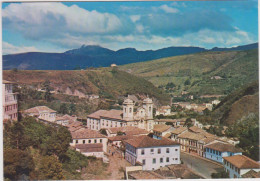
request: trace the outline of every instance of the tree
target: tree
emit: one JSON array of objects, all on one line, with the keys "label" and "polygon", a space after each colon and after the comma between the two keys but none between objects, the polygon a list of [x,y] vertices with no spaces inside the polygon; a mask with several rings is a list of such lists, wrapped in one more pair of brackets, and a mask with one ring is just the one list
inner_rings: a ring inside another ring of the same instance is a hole
[{"label": "tree", "polygon": [[15,149],[9,148],[8,149],[4,149],[4,177],[13,180],[18,180],[19,178],[22,174],[29,175],[31,171],[35,170],[34,169],[34,164],[32,160],[32,157],[25,151],[19,149]]},{"label": "tree", "polygon": [[190,85],[191,83],[189,79],[187,79],[184,83],[184,85]]},{"label": "tree", "polygon": [[70,114],[75,114],[76,110],[75,104],[71,103],[70,106]]},{"label": "tree", "polygon": [[213,178],[229,178],[229,176],[227,172],[226,172],[222,169],[221,171],[216,173],[212,173],[211,176]]},{"label": "tree", "polygon": [[50,92],[51,91],[50,82],[49,81],[45,81],[43,84],[45,91],[44,97],[47,102],[50,102],[52,100],[52,96]]},{"label": "tree", "polygon": [[39,172],[38,177],[39,180],[60,180],[65,179],[62,170],[62,165],[59,161],[55,156],[44,156],[42,160],[41,161],[40,167],[38,171]]},{"label": "tree", "polygon": [[188,128],[192,126],[192,122],[191,118],[187,118],[184,124],[184,126],[187,126]]},{"label": "tree", "polygon": [[60,107],[60,111],[59,112],[63,114],[68,114],[69,112],[67,105],[64,103],[62,103]]}]

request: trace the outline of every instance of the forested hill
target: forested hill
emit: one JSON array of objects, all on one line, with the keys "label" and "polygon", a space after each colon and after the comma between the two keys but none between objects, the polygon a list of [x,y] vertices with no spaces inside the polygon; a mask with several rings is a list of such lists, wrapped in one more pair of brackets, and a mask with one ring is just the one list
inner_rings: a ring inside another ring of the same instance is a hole
[{"label": "forested hill", "polygon": [[219,51],[242,50],[246,50],[258,48],[258,42],[253,44],[240,46],[232,48],[214,48],[209,50],[204,48],[198,47],[171,47],[154,50],[139,51],[134,48],[128,48],[122,49],[115,51],[105,48],[98,46],[86,46],[84,45],[79,48],[67,51],[63,53],[55,53],[33,52],[5,55],[3,57],[3,69],[6,70],[15,68],[19,69],[30,70],[65,70],[84,69],[87,67],[107,67],[114,63],[118,65],[122,65],[131,63],[140,62],[174,56],[191,54],[196,53],[210,51]]},{"label": "forested hill", "polygon": [[112,68],[94,68],[86,70],[57,71],[49,70],[40,70],[36,71],[28,70],[9,70],[3,71],[3,79],[16,82],[20,84],[24,84],[29,85],[36,88],[42,88],[45,81],[49,81],[52,89],[63,93],[67,91],[73,93],[77,92],[81,94],[94,94],[98,95],[102,98],[105,98],[117,100],[121,96],[127,96],[128,94],[140,96],[146,96],[148,95],[156,99],[160,102],[165,104],[169,104],[170,97],[161,90],[157,88],[151,83],[144,79],[119,70],[116,68]]}]

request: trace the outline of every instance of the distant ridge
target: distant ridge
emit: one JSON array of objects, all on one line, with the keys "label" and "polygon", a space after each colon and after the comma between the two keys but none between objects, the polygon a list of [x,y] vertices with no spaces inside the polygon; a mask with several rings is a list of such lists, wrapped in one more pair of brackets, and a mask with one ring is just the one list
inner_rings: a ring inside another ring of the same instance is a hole
[{"label": "distant ridge", "polygon": [[79,68],[84,69],[87,67],[105,67],[109,66],[113,63],[118,65],[122,65],[132,63],[140,62],[174,56],[190,54],[208,51],[221,51],[242,50],[246,50],[258,48],[258,42],[253,44],[246,45],[230,48],[215,48],[208,50],[204,48],[196,47],[171,47],[154,50],[139,51],[134,48],[126,48],[115,51],[96,45],[82,45],[80,48],[69,50],[63,53],[55,53],[33,52],[5,55],[3,57],[3,69],[6,70],[15,68],[27,70],[72,70],[76,68],[79,69]]}]

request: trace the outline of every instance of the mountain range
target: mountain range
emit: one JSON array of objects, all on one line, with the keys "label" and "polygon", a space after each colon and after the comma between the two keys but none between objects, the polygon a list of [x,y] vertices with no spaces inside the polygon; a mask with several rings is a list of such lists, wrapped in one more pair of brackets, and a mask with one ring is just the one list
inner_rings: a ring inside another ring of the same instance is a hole
[{"label": "mountain range", "polygon": [[107,67],[114,63],[118,65],[122,65],[132,63],[140,62],[181,55],[191,54],[210,51],[221,51],[244,50],[248,50],[258,48],[258,42],[253,44],[246,45],[230,48],[217,48],[207,49],[199,47],[171,47],[154,50],[139,51],[134,48],[128,48],[122,49],[115,51],[95,45],[91,45],[87,46],[83,45],[80,48],[76,49],[69,50],[63,53],[55,53],[33,52],[29,52],[25,53],[4,55],[3,58],[3,69],[6,70],[15,68],[19,69],[28,70],[63,70],[84,69],[88,67]]}]

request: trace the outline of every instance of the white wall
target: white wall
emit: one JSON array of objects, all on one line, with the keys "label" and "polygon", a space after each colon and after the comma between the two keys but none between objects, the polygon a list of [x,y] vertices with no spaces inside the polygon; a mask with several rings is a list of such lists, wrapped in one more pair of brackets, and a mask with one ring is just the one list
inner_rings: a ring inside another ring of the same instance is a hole
[{"label": "white wall", "polygon": [[[70,143],[71,146],[75,146],[76,144],[95,144],[95,139],[96,141],[96,143],[102,143],[103,145],[103,151],[106,152],[107,152],[107,145],[108,139],[106,138],[90,138],[88,139],[73,139],[72,143]],[[102,141],[102,142],[100,141],[101,139]],[[84,142],[85,140],[85,143]],[[89,142],[90,140],[90,143]]]}]

